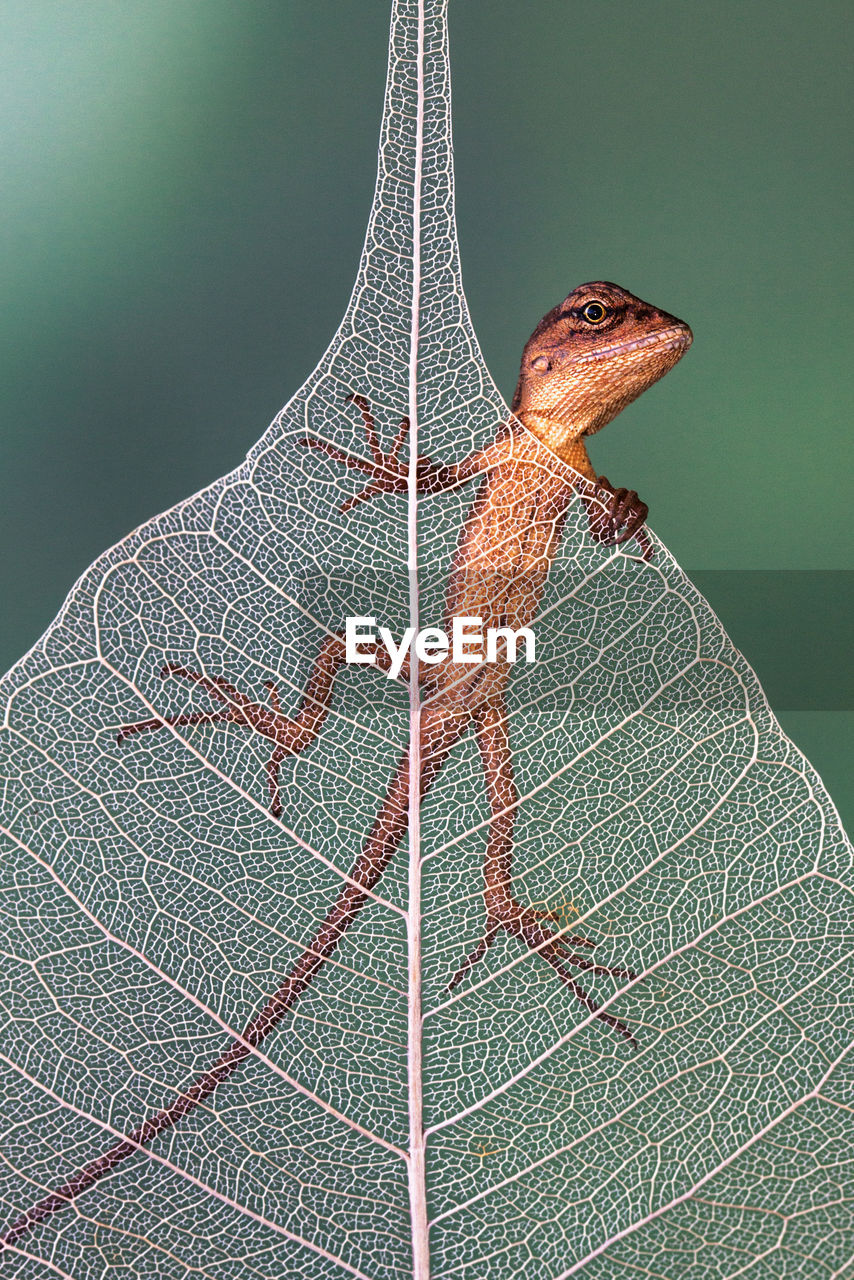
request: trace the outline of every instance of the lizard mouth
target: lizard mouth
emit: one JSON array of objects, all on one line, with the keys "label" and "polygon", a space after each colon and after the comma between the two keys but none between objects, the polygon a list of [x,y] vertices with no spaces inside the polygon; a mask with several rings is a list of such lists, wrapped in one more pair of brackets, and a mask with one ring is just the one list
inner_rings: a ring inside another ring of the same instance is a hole
[{"label": "lizard mouth", "polygon": [[577,363],[590,363],[654,346],[666,351],[679,350],[681,354],[689,348],[693,340],[692,332],[688,326],[680,323],[666,327],[649,334],[630,340],[614,344],[586,353],[578,358]]}]

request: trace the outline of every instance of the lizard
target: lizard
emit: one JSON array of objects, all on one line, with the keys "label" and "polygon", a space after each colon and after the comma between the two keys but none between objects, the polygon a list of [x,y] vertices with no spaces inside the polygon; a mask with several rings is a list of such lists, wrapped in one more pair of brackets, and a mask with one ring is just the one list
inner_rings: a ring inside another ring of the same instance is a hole
[{"label": "lizard", "polygon": [[[479,479],[481,484],[461,531],[447,589],[446,616],[480,616],[484,624],[517,629],[533,622],[570,505],[577,493],[585,505],[591,538],[611,547],[636,539],[644,561],[654,553],[643,527],[649,510],[633,490],[616,489],[592,468],[585,442],[677,363],[693,341],[689,325],[612,283],[599,281],[579,286],[541,320],[525,345],[510,417],[492,443],[456,463],[439,464],[424,456],[415,460],[417,493],[437,494]],[[600,966],[582,952],[595,946],[591,940],[548,927],[556,917],[516,901],[512,888],[513,825],[518,799],[514,785],[504,696],[511,664],[455,664],[449,655],[424,670],[405,659],[399,678],[418,678],[423,695],[419,717],[420,793],[423,800],[458,740],[474,726],[491,810],[483,861],[485,932],[447,984],[451,991],[482,958],[502,929],[547,963],[578,1001],[594,1016],[634,1046],[637,1042],[624,1022],[600,1008],[567,967],[634,979],[631,969]],[[217,1089],[293,1008],[332,955],[383,874],[407,830],[412,752],[408,746],[401,756],[374,823],[321,926],[276,992],[208,1069],[162,1109],[14,1221],[0,1239],[10,1245],[193,1110]],[[282,712],[276,687],[268,683],[271,707],[253,701],[228,681],[169,663],[161,673],[198,683],[219,705],[216,710],[143,721],[121,727],[117,741],[170,726],[233,722],[259,732],[276,744],[267,766],[272,815],[281,814],[278,775],[280,760],[303,751],[318,737],[329,709],[336,673],[346,656],[343,638],[333,633],[322,643],[295,719]],[[298,443],[370,478],[368,485],[341,504],[344,511],[382,494],[404,494],[409,486],[409,468],[398,456],[410,424],[404,416],[388,454],[382,452],[369,402],[359,394],[349,395],[362,415],[370,459],[349,453],[318,437],[303,437]]]}]

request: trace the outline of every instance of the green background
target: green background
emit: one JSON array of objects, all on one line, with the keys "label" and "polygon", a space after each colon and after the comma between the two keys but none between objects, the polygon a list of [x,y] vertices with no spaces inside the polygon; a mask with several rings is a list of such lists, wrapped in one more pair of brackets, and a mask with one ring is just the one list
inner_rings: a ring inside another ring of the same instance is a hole
[{"label": "green background", "polygon": [[[512,395],[520,347],[540,315],[583,279],[610,278],[691,322],[696,346],[681,366],[592,443],[593,463],[616,483],[636,487],[650,506],[652,525],[705,593],[763,681],[780,720],[825,778],[849,828],[854,827],[854,734],[851,476],[851,255],[847,232],[847,4],[828,3],[577,0],[451,0],[458,213],[464,281],[485,358],[505,395]],[[101,550],[139,523],[234,467],[313,367],[334,332],[352,287],[371,197],[384,78],[388,12],[385,0],[75,0],[6,0],[0,70],[3,168],[0,341],[3,382],[0,464],[3,623],[0,669],[10,665],[48,626],[72,582]]]}]

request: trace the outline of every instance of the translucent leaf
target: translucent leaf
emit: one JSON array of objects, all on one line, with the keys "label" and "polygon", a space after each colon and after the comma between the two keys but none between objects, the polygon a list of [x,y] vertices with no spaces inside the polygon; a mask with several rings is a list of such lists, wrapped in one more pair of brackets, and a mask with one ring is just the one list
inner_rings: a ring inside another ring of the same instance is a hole
[{"label": "translucent leaf", "polygon": [[[450,993],[447,984],[484,933],[483,857],[490,826],[482,766],[471,733],[456,742],[423,806],[409,784],[409,830],[339,941],[265,1037],[249,1033],[345,887],[419,715],[418,694],[374,667],[342,666],[317,739],[279,762],[279,816],[270,813],[270,739],[243,723],[211,719],[239,697],[295,715],[320,646],[351,616],[372,615],[394,632],[440,620],[451,559],[472,500],[471,486],[417,501],[391,494],[340,510],[365,482],[331,451],[368,455],[357,394],[371,404],[385,450],[409,413],[410,439],[400,454],[450,462],[491,441],[508,415],[479,354],[462,295],[454,223],[445,6],[437,0],[395,3],[376,195],[353,299],[326,356],[237,471],[138,530],[100,558],[74,588],[55,624],[3,682],[4,1132],[5,1276],[337,1277],[561,1280],[565,1277],[841,1275],[851,1250],[848,1114],[850,848],[819,778],[777,726],[755,677],[663,546],[650,564],[630,544],[604,549],[591,541],[583,508],[571,505],[537,618],[538,663],[516,667],[505,708],[517,797],[512,870],[517,898],[556,915],[549,928],[595,941],[597,964],[634,970],[633,976],[572,970],[598,1011],[507,932]],[[136,1130],[139,1140],[73,1200],[20,1227],[22,1215]],[[136,1127],[175,1104],[235,1042],[242,1058],[219,1085],[153,1138]],[[230,703],[173,668],[231,682]]]}]

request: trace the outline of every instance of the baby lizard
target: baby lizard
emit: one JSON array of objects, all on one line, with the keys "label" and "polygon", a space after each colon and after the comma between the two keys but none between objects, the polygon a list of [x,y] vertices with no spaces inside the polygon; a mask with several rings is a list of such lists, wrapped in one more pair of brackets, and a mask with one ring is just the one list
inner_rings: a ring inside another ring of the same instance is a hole
[{"label": "baby lizard", "polygon": [[[591,537],[609,546],[635,539],[645,560],[653,553],[642,527],[648,510],[633,491],[615,488],[590,465],[585,441],[676,364],[693,340],[689,326],[613,284],[598,282],[580,286],[544,317],[526,344],[512,407],[515,416],[490,445],[459,462],[443,466],[419,457],[416,466],[418,492],[435,495],[480,477],[480,488],[460,534],[446,596],[445,626],[456,616],[481,617],[483,626],[517,629],[532,624],[560,541],[563,521],[577,491],[585,505]],[[425,796],[455,744],[472,725],[477,736],[491,815],[484,857],[485,929],[477,946],[448,981],[449,989],[457,984],[503,930],[546,963],[586,1009],[632,1044],[628,1026],[598,1007],[567,967],[631,977],[631,970],[599,967],[584,952],[594,944],[548,926],[553,917],[516,901],[512,889],[513,824],[518,798],[514,787],[505,698],[510,662],[456,665],[449,654],[437,664],[420,668],[420,795]],[[8,1226],[2,1240],[11,1244],[193,1110],[210,1095],[270,1033],[311,984],[377,885],[407,829],[411,752],[402,753],[377,816],[326,918],[279,988],[212,1065],[169,1104]],[[295,719],[280,709],[276,688],[270,686],[270,707],[252,701],[225,679],[169,665],[163,673],[194,681],[218,702],[218,709],[124,726],[118,740],[171,725],[232,722],[268,737],[274,746],[267,768],[273,816],[280,813],[278,773],[281,760],[305,750],[321,732],[346,646],[334,635],[322,644]],[[409,468],[397,458],[409,425],[404,418],[389,454],[382,453],[370,408],[363,396],[352,396],[363,417],[370,458],[355,456],[315,437],[299,442],[369,477],[368,486],[342,504],[345,510],[378,494],[406,492]],[[387,655],[377,648],[377,663],[385,666]],[[409,663],[403,663],[401,678],[409,680]]]}]

